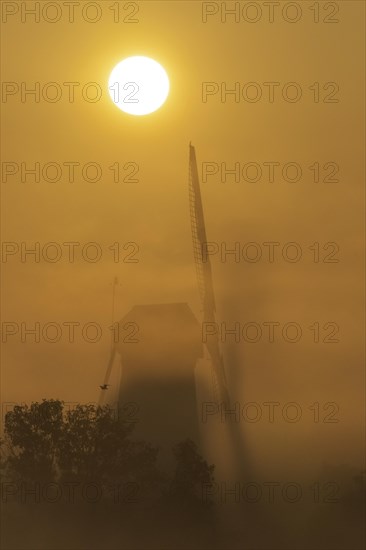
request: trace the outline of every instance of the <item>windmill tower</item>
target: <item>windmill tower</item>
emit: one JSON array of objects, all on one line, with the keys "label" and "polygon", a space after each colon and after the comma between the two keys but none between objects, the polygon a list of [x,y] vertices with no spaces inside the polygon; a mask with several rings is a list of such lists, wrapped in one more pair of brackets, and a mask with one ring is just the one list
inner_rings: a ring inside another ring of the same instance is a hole
[{"label": "windmill tower", "polygon": [[134,306],[120,321],[120,327],[134,324],[138,329],[133,340],[123,338],[115,345],[122,359],[122,368],[119,395],[119,402],[122,407],[127,403],[134,403],[136,407],[136,417],[135,436],[158,445],[163,453],[171,455],[172,446],[189,438],[200,446],[195,374],[197,360],[202,357],[202,347],[200,325],[187,303],[164,303]]}]

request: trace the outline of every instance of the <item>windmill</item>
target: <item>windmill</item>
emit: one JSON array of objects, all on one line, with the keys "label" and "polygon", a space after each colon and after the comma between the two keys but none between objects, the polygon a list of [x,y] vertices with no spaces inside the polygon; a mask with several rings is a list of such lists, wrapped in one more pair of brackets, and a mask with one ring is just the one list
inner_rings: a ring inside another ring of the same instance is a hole
[{"label": "windmill", "polygon": [[[211,266],[209,259],[203,262],[202,253],[203,244],[207,242],[200,187],[196,159],[195,149],[190,143],[189,148],[189,201],[193,248],[199,292],[203,309],[203,322],[211,323],[215,323],[215,317],[216,309],[213,286]],[[206,345],[212,364],[212,380],[214,401],[229,406],[229,396],[227,387],[223,357],[220,348],[218,334],[213,334],[210,338]],[[105,390],[108,386],[116,354],[116,347],[112,339],[111,350],[106,372],[101,390],[98,405],[104,404],[106,394]],[[113,280],[112,303],[112,326],[114,322],[115,312],[115,294],[118,283],[117,277]]]},{"label": "windmill", "polygon": [[[194,257],[196,269],[198,288],[202,305],[203,323],[216,323],[216,308],[213,284],[211,264],[209,258],[203,260],[203,247],[207,242],[204,217],[195,149],[190,143],[189,146],[189,179],[188,177],[190,215]],[[211,367],[213,401],[219,407],[224,406],[226,410],[230,410],[230,398],[226,378],[224,361],[220,346],[219,337],[217,333],[211,335],[205,345],[210,359]],[[246,459],[243,443],[238,425],[230,421],[227,430],[235,462],[239,462],[241,467]],[[120,351],[112,339],[110,355],[104,380],[100,393],[99,406],[104,403],[115,358]],[[113,285],[112,314],[112,324],[114,321],[114,302],[117,279],[115,279]]]}]

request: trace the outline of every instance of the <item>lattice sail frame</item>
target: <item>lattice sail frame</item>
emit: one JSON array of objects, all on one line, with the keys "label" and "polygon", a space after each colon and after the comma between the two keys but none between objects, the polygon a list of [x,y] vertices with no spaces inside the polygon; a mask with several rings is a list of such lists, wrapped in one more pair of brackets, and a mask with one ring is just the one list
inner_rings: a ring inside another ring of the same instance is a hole
[{"label": "lattice sail frame", "polygon": [[[196,157],[194,148],[190,143],[189,148],[189,201],[193,248],[199,292],[203,309],[203,321],[206,322],[216,323],[215,316],[216,309],[214,296],[211,265],[209,257],[203,259],[203,247],[207,242],[202,202],[199,181]],[[227,388],[223,358],[221,353],[219,339],[217,334],[211,336],[206,344],[212,362],[213,378],[213,387],[214,401],[226,403],[229,407],[229,398]]]}]

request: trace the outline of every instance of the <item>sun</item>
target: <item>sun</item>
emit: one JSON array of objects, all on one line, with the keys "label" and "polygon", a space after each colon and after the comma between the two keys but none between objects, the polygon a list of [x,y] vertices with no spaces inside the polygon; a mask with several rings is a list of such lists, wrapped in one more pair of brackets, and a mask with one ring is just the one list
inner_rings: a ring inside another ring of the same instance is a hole
[{"label": "sun", "polygon": [[155,111],[163,105],[167,98],[169,93],[170,85],[168,76],[164,68],[156,61],[150,58],[142,56],[134,56],[125,59],[118,63],[111,72],[108,83],[109,92],[112,100],[120,110],[126,113],[139,116],[146,115]]}]

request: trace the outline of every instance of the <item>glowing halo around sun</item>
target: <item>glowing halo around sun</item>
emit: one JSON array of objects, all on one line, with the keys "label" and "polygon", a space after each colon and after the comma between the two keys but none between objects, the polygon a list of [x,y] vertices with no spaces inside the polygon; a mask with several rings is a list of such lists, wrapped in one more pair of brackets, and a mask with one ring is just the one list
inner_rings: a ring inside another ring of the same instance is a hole
[{"label": "glowing halo around sun", "polygon": [[155,111],[161,107],[167,99],[170,87],[168,75],[163,67],[156,61],[150,58],[142,56],[133,56],[125,59],[116,65],[111,72],[108,83],[109,94],[112,100],[120,110],[126,113],[139,116],[146,115]]}]

